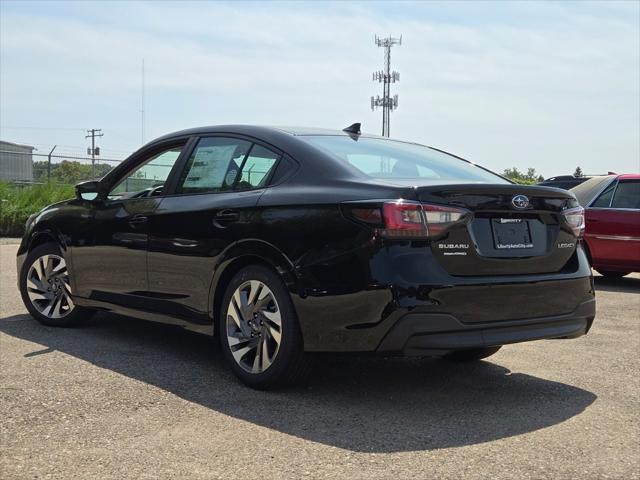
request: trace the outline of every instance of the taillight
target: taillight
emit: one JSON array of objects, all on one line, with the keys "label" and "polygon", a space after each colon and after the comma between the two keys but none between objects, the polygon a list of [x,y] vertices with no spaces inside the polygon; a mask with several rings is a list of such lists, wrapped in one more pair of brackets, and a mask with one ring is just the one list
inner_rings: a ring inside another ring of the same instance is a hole
[{"label": "taillight", "polygon": [[382,231],[383,235],[389,237],[416,237],[427,236],[428,234],[422,211],[422,206],[418,203],[391,202],[383,204],[383,215],[385,228]]},{"label": "taillight", "polygon": [[422,206],[430,236],[434,237],[440,234],[453,225],[463,220],[465,220],[469,212],[459,208],[430,204],[422,204]]},{"label": "taillight", "polygon": [[349,211],[352,216],[356,219],[362,222],[378,226],[382,224],[382,216],[381,212],[379,208],[351,208]]},{"label": "taillight", "polygon": [[582,237],[585,227],[585,222],[584,209],[581,207],[576,207],[563,211],[562,214],[563,216],[576,237]]},{"label": "taillight", "polygon": [[465,210],[448,206],[400,201],[383,203],[383,216],[385,228],[381,230],[382,235],[389,238],[428,238],[438,236],[453,225],[466,219],[469,212]]}]

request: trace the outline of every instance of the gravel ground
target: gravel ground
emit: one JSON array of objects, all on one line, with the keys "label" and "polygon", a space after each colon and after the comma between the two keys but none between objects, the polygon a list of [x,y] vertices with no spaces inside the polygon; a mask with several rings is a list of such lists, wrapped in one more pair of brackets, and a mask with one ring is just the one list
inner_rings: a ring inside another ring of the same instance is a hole
[{"label": "gravel ground", "polygon": [[343,357],[318,357],[316,371],[307,385],[273,393],[255,392],[236,383],[210,339],[170,327],[101,313],[76,330],[42,327],[27,315],[15,286],[15,245],[0,242],[0,478],[27,478],[226,478],[483,478],[640,479],[640,379],[640,274],[616,281],[597,277],[598,317],[588,336],[568,341],[542,341],[506,347],[489,360],[473,365],[454,365],[441,361]]}]

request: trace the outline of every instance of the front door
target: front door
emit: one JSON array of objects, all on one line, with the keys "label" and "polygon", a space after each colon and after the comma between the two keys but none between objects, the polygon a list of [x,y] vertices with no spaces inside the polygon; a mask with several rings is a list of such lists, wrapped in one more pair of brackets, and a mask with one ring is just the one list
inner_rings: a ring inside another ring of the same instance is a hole
[{"label": "front door", "polygon": [[74,273],[77,296],[113,303],[133,308],[140,308],[139,296],[148,291],[147,258],[149,217],[157,208],[162,198],[164,184],[177,161],[185,142],[153,151],[133,162],[133,166],[111,181],[107,197],[94,202],[92,208],[92,219],[89,223],[89,235],[86,244],[74,248],[73,255]]}]

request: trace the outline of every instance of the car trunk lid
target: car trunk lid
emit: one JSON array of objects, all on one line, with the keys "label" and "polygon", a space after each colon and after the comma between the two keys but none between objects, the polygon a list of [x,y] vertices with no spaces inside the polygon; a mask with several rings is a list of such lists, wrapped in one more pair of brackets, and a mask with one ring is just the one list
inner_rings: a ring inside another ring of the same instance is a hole
[{"label": "car trunk lid", "polygon": [[568,265],[574,254],[578,240],[561,213],[578,205],[572,193],[555,188],[531,186],[492,184],[462,184],[456,185],[416,186],[405,192],[405,198],[426,204],[445,205],[466,210],[472,213],[462,222],[456,223],[431,242],[433,253],[445,269],[452,275],[508,275],[557,272]]}]

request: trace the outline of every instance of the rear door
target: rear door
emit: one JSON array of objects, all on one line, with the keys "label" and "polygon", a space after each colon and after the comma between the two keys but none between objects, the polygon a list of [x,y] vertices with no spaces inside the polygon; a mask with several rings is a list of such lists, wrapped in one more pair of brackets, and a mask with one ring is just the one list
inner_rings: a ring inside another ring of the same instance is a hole
[{"label": "rear door", "polygon": [[191,319],[198,323],[210,323],[208,312],[210,305],[209,290],[212,278],[220,257],[229,246],[238,240],[255,237],[255,207],[281,155],[275,150],[240,137],[222,136],[202,137],[186,160],[170,195],[163,199],[159,207],[150,218],[150,234],[148,263],[149,287],[156,301],[156,305],[163,313]]},{"label": "rear door", "polygon": [[640,270],[640,180],[634,179],[623,179],[618,182],[613,182],[609,187],[605,189],[586,211],[586,237],[594,266],[602,268],[608,267],[618,269],[627,267],[631,270]]}]

